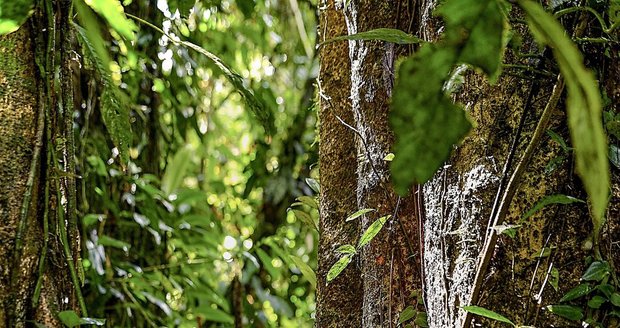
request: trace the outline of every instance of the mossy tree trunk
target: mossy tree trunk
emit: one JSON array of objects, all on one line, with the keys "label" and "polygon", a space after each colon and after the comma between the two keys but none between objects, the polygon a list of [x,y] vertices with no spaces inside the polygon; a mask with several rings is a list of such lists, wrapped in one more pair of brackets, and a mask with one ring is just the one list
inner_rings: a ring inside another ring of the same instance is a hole
[{"label": "mossy tree trunk", "polygon": [[71,37],[68,16],[70,1],[50,1],[48,8],[37,8],[31,18],[16,32],[0,37],[0,217],[2,229],[0,237],[0,327],[23,327],[34,322],[50,327],[60,327],[57,312],[74,309],[79,315],[79,289],[73,285],[78,279],[80,240],[76,222],[75,199],[75,161],[73,149],[73,69],[79,66]]}]

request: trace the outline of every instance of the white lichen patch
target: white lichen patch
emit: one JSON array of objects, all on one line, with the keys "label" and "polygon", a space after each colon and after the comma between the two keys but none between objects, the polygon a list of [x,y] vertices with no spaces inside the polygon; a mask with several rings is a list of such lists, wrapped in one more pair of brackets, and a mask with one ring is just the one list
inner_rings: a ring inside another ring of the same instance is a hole
[{"label": "white lichen patch", "polygon": [[424,225],[424,256],[426,301],[429,327],[434,328],[461,327],[466,313],[458,308],[465,305],[469,298],[476,270],[478,258],[485,232],[483,226],[486,222],[488,213],[482,211],[485,207],[481,196],[483,192],[489,192],[489,187],[497,185],[499,178],[492,158],[484,158],[474,168],[462,175],[458,175],[449,165],[437,172],[436,177],[424,185],[424,195],[426,218]]}]

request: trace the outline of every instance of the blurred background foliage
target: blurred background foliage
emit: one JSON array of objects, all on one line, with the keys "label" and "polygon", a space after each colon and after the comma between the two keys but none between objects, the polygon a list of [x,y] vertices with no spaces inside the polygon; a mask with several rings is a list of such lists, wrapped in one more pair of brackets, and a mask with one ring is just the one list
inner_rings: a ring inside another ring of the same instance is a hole
[{"label": "blurred background foliage", "polygon": [[123,41],[114,29],[104,30],[101,35],[110,54],[112,78],[121,91],[121,103],[128,106],[132,132],[127,161],[122,160],[101,119],[98,97],[102,87],[96,73],[81,75],[80,87],[87,95],[76,115],[78,162],[81,186],[77,197],[82,224],[84,293],[90,316],[107,319],[106,326],[123,327],[226,327],[240,324],[255,327],[307,327],[312,325],[315,302],[315,277],[318,216],[313,179],[318,179],[313,83],[318,71],[314,52],[316,20],[314,3],[304,0],[124,0],[125,12],[161,28],[170,36],[194,43],[216,55],[243,78],[243,83],[262,102],[274,129],[270,132],[248,109],[241,96],[210,59],[174,42],[139,20],[137,34],[133,41]]}]

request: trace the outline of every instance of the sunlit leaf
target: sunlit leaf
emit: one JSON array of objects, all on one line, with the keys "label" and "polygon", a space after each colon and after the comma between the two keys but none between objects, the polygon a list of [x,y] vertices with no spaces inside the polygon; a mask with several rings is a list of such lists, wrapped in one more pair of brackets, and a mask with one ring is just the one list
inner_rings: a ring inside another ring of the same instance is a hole
[{"label": "sunlit leaf", "polygon": [[103,17],[113,29],[128,40],[133,40],[135,33],[138,29],[134,22],[130,20],[125,16],[123,7],[119,0],[84,0],[86,4],[90,6],[93,10]]},{"label": "sunlit leaf", "polygon": [[336,251],[343,254],[355,254],[356,252],[356,250],[354,246],[347,244],[346,245],[342,245],[337,248]]},{"label": "sunlit leaf", "polygon": [[596,80],[591,72],[585,68],[582,56],[579,50],[566,34],[565,29],[548,13],[536,2],[527,0],[518,2],[527,14],[528,23],[533,34],[539,42],[549,45],[552,49],[567,87],[567,103],[568,123],[575,152],[577,170],[583,182],[591,203],[595,237],[599,235],[601,229],[605,222],[605,212],[607,205],[610,186],[610,178],[607,145],[601,117],[602,113],[601,97]]},{"label": "sunlit leaf", "polygon": [[462,309],[473,314],[488,318],[494,320],[506,323],[516,327],[516,325],[510,320],[502,315],[499,314],[495,312],[482,307],[476,306],[463,306]]},{"label": "sunlit leaf", "polygon": [[376,235],[378,234],[385,223],[391,216],[392,215],[388,215],[380,218],[373,222],[367,229],[363,234],[360,239],[357,247],[360,248],[364,246],[373,240]]},{"label": "sunlit leaf", "polygon": [[399,44],[415,44],[424,42],[423,40],[405,32],[401,30],[389,28],[380,28],[371,30],[350,35],[341,36],[330,39],[323,42],[322,44],[325,44],[337,41],[350,40],[376,40],[389,42]]},{"label": "sunlit leaf", "polygon": [[367,213],[374,211],[374,209],[361,209],[347,217],[345,221],[347,221],[345,222],[351,221]]},{"label": "sunlit leaf", "polygon": [[352,254],[345,254],[332,266],[328,272],[327,277],[327,282],[329,282],[336,278],[348,265],[351,262],[352,258]]},{"label": "sunlit leaf", "polygon": [[2,0],[0,3],[0,35],[4,35],[16,31],[28,18],[33,12],[33,8],[34,0]]},{"label": "sunlit leaf", "polygon": [[191,163],[191,159],[194,152],[190,147],[184,147],[179,150],[174,156],[172,160],[168,165],[162,179],[162,191],[167,195],[169,195],[175,191],[180,187],[185,176],[186,175]]}]

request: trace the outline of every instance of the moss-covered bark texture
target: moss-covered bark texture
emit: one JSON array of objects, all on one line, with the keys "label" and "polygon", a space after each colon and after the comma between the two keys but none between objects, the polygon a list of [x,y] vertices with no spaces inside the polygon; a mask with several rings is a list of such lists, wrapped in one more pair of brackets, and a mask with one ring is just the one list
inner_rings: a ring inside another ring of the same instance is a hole
[{"label": "moss-covered bark texture", "polygon": [[[59,83],[56,87],[61,93],[51,94],[54,88],[52,79],[43,78],[47,75],[39,69],[37,62],[52,73],[52,67],[47,66],[45,58],[50,58],[49,63],[54,62],[61,78],[70,76],[65,55],[58,56],[52,61],[53,52],[69,54],[64,42],[50,43],[53,49],[47,49],[47,41],[50,36],[47,13],[37,10],[33,17],[16,32],[0,37],[0,327],[22,327],[29,326],[36,322],[49,327],[60,327],[56,315],[59,311],[76,308],[75,292],[69,279],[66,258],[63,254],[56,217],[61,212],[68,221],[74,216],[68,215],[72,198],[69,190],[75,189],[67,179],[57,177],[58,172],[49,166],[49,148],[54,147],[52,139],[69,140],[62,117],[71,116],[71,106],[65,106],[64,116],[58,113],[58,103],[71,99],[71,90],[66,87],[72,83]],[[68,19],[59,12],[53,31],[56,35],[55,40],[63,40],[68,24]],[[73,160],[62,146],[54,148],[62,159],[63,168],[71,168],[68,162]],[[66,13],[68,2],[62,1],[52,7]],[[44,215],[48,218],[48,233],[44,235]],[[75,241],[78,235],[74,232],[69,232],[70,240]]]},{"label": "moss-covered bark texture", "polygon": [[[419,233],[416,197],[399,198],[393,191],[389,183],[389,171],[385,157],[390,151],[393,140],[388,121],[389,103],[393,84],[395,60],[410,49],[379,41],[344,41],[325,45],[320,50],[321,69],[319,78],[320,94],[320,129],[321,209],[318,282],[317,327],[386,327],[397,323],[400,312],[407,306],[417,306],[415,292],[421,290],[420,258],[418,245]],[[321,4],[319,34],[321,42],[334,37],[385,27],[410,31],[418,23],[411,18],[418,8],[414,3],[406,1],[325,1]],[[379,234],[367,245],[359,249],[352,262],[342,274],[328,284],[326,277],[328,270],[342,255],[335,252],[339,246],[347,244],[356,245],[364,231],[377,219],[389,215],[389,219]],[[344,222],[347,216],[366,207],[374,211],[353,222]]]},{"label": "moss-covered bark texture", "polygon": [[[557,66],[547,50],[540,59],[520,57],[512,50],[507,50],[504,63],[539,68],[550,73],[546,76],[506,68],[496,84],[492,85],[475,71],[466,70],[464,87],[454,94],[454,100],[464,105],[476,127],[454,152],[448,162],[424,188],[425,209],[424,232],[424,253],[426,304],[430,328],[464,327],[466,314],[460,307],[469,304],[484,241],[489,229],[488,224],[501,184],[513,171],[525,149],[556,83]],[[539,327],[581,327],[579,323],[563,319],[544,310],[547,305],[556,304],[566,292],[580,283],[579,279],[584,272],[586,257],[593,255],[590,242],[592,226],[587,204],[551,205],[524,221],[519,220],[536,202],[549,195],[561,193],[586,200],[583,187],[575,172],[572,153],[566,152],[548,134],[538,145],[520,180],[503,224],[522,224],[514,238],[501,234],[492,252],[490,265],[481,276],[481,291],[476,304],[504,315],[518,324]],[[619,66],[617,45],[612,45],[605,56],[605,46],[585,43],[580,48],[585,52],[586,64],[596,72],[603,91],[611,98],[605,110],[617,113],[620,96],[618,86]],[[612,166],[612,193],[608,214],[608,224],[604,231],[603,257],[617,264],[620,256],[618,251],[620,206],[619,168]],[[554,109],[549,129],[561,136],[570,145],[564,101],[565,93]],[[524,26],[517,26],[517,31],[525,36],[522,52],[535,54],[539,51]],[[422,35],[432,41],[438,37],[439,22],[431,20]],[[504,327],[499,322],[474,318],[471,327]],[[515,138],[517,144],[511,164],[505,167]],[[570,31],[578,15],[562,20]],[[591,20],[592,26],[585,32],[594,35],[601,32]],[[555,269],[559,273],[558,290],[553,285]],[[524,114],[523,132],[516,134]],[[610,143],[619,141],[610,136]],[[516,19],[519,10],[513,10]],[[526,100],[531,92],[531,101]]]}]

